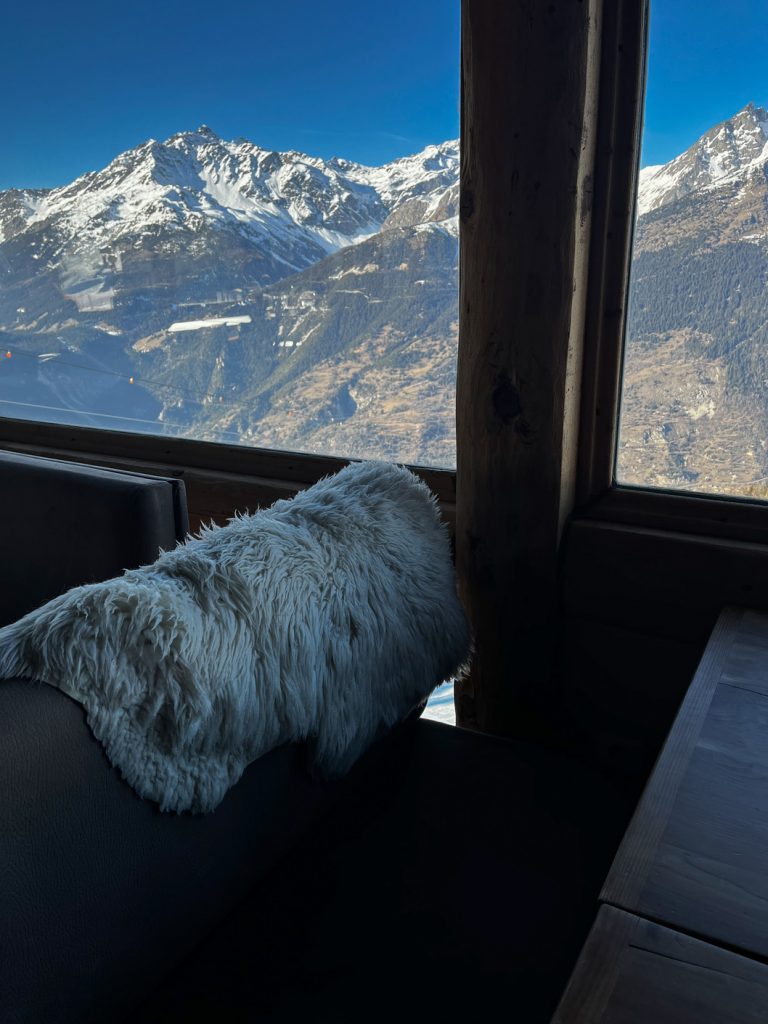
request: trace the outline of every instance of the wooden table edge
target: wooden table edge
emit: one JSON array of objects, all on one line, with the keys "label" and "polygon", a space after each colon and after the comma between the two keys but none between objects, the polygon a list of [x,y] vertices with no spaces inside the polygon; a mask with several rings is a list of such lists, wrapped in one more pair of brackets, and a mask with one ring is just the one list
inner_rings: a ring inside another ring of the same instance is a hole
[{"label": "wooden table edge", "polygon": [[656,851],[669,819],[679,787],[692,752],[697,742],[714,694],[725,667],[725,660],[735,640],[745,612],[742,608],[727,607],[721,612],[678,713],[612,864],[599,898],[601,902],[635,913]]}]

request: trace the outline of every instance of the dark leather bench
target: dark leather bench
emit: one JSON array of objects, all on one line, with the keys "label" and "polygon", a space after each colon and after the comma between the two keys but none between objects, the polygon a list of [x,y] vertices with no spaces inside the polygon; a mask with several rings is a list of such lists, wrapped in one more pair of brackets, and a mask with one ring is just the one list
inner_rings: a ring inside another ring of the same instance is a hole
[{"label": "dark leather bench", "polygon": [[115,1020],[120,1010],[142,998],[237,903],[319,812],[326,791],[308,778],[301,746],[284,746],[251,765],[220,806],[208,816],[161,814],[155,805],[140,799],[118,776],[87,727],[82,708],[56,689],[24,680],[0,681],[0,944],[0,1020],[5,1024],[82,1024]]},{"label": "dark leather bench", "polygon": [[[87,726],[82,708],[55,688],[19,679],[0,681],[0,1016],[2,1024],[106,1021],[142,997],[235,904],[320,810],[328,789],[309,780],[302,746],[283,747],[256,762],[215,813],[202,817],[168,815],[137,797],[111,766]],[[11,622],[73,586],[103,580],[154,559],[187,535],[188,521],[183,482],[0,451],[0,624]]]},{"label": "dark leather bench", "polygon": [[[281,747],[252,764],[214,813],[204,817],[165,815],[137,797],[112,768],[86,726],[82,708],[58,691],[26,680],[0,681],[0,1018],[3,1024],[87,1024],[91,1021],[202,1021],[385,1020],[416,1013],[431,1019],[487,1019],[502,999],[516,1020],[530,1024],[548,1019],[595,913],[597,892],[631,808],[605,779],[556,751],[488,737],[413,718],[379,741],[344,780],[324,786],[309,779],[302,745]],[[14,456],[0,458],[4,614],[11,619],[72,585],[107,577],[155,556],[158,547],[173,544],[187,529],[181,489],[166,481]]]}]

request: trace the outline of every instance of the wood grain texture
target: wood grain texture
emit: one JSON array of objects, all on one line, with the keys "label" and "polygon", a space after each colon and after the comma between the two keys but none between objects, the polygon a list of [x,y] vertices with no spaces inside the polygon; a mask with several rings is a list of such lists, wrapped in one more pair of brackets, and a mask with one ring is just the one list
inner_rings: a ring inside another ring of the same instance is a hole
[{"label": "wood grain texture", "polygon": [[612,523],[580,520],[571,524],[563,547],[562,598],[566,614],[585,615],[648,635],[700,643],[702,651],[721,609],[727,605],[768,608],[768,547],[760,544],[697,536]]},{"label": "wood grain texture", "polygon": [[768,966],[610,907],[602,907],[551,1024],[764,1024],[768,1017]]},{"label": "wood grain texture", "polygon": [[650,529],[635,525],[581,520],[571,523],[564,538],[560,590],[566,626],[561,661],[561,701],[567,721],[580,729],[586,749],[603,749],[615,760],[617,770],[645,782],[664,740],[722,608],[727,605],[768,608],[768,547],[757,543]]},{"label": "wood grain texture", "polygon": [[636,909],[663,832],[667,826],[681,782],[689,767],[691,756],[697,743],[716,688],[723,671],[724,660],[734,642],[736,629],[741,619],[741,611],[726,608],[719,619],[697,671],[678,712],[675,722],[617,854],[600,898],[628,909]]},{"label": "wood grain texture", "polygon": [[538,4],[530,1],[499,5],[495,0],[465,0],[462,10],[462,113],[460,319],[457,394],[457,560],[461,592],[473,625],[477,651],[470,679],[459,689],[457,705],[459,723],[511,734],[520,728],[521,707],[542,699],[550,680],[558,545],[563,517],[569,511],[574,490],[587,250],[591,219],[598,28],[595,3]]},{"label": "wood grain texture", "polygon": [[721,617],[613,865],[600,898],[606,902],[768,960],[768,709],[768,614],[726,608]]}]

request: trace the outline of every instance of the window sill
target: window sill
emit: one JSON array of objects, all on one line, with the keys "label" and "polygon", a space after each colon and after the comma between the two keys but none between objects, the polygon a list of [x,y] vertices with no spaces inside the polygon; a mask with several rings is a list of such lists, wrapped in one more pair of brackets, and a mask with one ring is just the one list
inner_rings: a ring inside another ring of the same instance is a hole
[{"label": "window sill", "polygon": [[[195,531],[204,522],[224,522],[237,511],[253,511],[280,498],[290,497],[299,490],[340,469],[351,460],[326,456],[225,445],[182,438],[173,438],[11,419],[0,418],[0,447],[16,451],[177,477],[184,481],[189,505],[191,530]],[[409,466],[427,485],[438,498],[444,517],[452,530],[455,522],[456,471]]]},{"label": "window sill", "polygon": [[597,496],[574,513],[573,519],[578,521],[591,520],[712,538],[725,541],[743,541],[768,545],[768,503],[738,498],[731,498],[616,486]]}]

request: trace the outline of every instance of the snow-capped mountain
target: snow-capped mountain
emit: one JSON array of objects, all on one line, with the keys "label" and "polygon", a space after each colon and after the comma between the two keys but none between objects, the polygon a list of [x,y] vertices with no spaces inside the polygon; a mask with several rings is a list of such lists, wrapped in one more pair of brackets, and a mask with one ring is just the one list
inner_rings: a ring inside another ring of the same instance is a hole
[{"label": "snow-capped mountain", "polygon": [[640,171],[637,211],[641,216],[695,192],[703,192],[738,183],[747,184],[753,177],[764,184],[768,165],[768,110],[750,103],[733,117],[712,128],[687,150],[667,164],[646,167]]},{"label": "snow-capped mountain", "polygon": [[645,168],[641,174],[631,276],[619,465],[621,481],[729,493],[767,493],[763,481],[768,478],[768,410],[765,384],[768,374],[768,111],[751,103],[728,120],[712,128],[688,150],[664,166]]},{"label": "snow-capped mountain", "polygon": [[175,306],[202,304],[269,285],[383,229],[453,218],[457,212],[458,142],[449,142],[376,168],[337,159],[327,161],[296,152],[274,153],[243,139],[224,141],[205,125],[196,131],[179,133],[162,142],[151,140],[118,156],[105,169],[83,175],[70,184],[51,190],[10,190],[0,193],[0,327],[54,331],[100,312],[111,311],[114,329],[141,333]]},{"label": "snow-capped mountain", "polygon": [[[456,355],[459,146],[450,141],[380,167],[265,150],[245,140],[224,141],[206,127],[128,149],[105,167],[58,189],[0,192],[0,338],[14,357],[0,366],[0,407],[6,416],[31,408],[47,419],[260,444],[450,463],[453,457],[452,389]],[[406,398],[394,402],[387,388],[402,390]]]},{"label": "snow-capped mountain", "polygon": [[89,173],[58,189],[33,191],[11,190],[0,194],[0,241],[6,241],[37,225],[55,226],[60,249],[105,246],[126,238],[138,238],[161,231],[199,233],[204,226],[235,232],[249,241],[269,246],[272,256],[284,261],[288,272],[301,269],[327,254],[377,232],[392,212],[416,198],[435,210],[442,196],[458,180],[458,142],[428,147],[421,153],[374,169],[336,158],[327,162],[295,151],[284,153],[267,151],[246,140],[224,141],[205,125],[196,131],[176,134],[163,142],[151,140],[118,156],[103,171]]},{"label": "snow-capped mountain", "polygon": [[[10,190],[0,193],[0,343],[14,358],[0,360],[0,412],[104,427],[169,433],[249,444],[450,465],[455,453],[454,394],[457,324],[459,144],[450,141],[380,167],[265,150],[245,140],[224,141],[204,127],[130,149],[102,169],[55,190]],[[768,112],[752,103],[666,165],[642,170],[633,256],[619,469],[625,482],[728,491],[768,477],[768,306]]]}]

